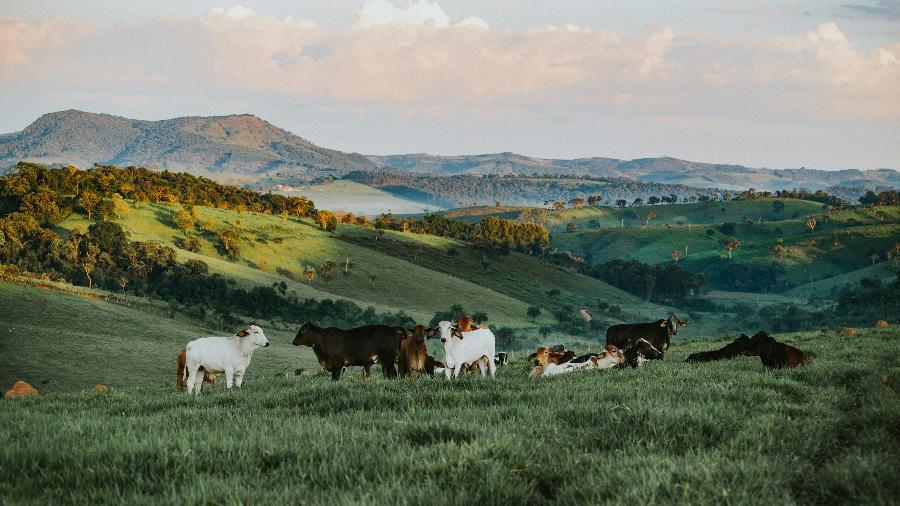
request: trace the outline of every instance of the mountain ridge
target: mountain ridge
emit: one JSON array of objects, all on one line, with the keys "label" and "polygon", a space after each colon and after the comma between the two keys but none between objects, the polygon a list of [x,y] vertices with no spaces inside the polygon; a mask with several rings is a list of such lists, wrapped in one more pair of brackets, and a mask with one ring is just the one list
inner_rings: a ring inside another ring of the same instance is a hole
[{"label": "mountain ridge", "polygon": [[343,152],[323,147],[251,114],[215,116],[188,116],[159,120],[142,120],[70,109],[43,115],[19,132],[0,134],[0,169],[7,169],[24,160],[47,164],[72,164],[85,167],[95,164],[146,166],[153,169],[207,173],[258,174],[273,172],[284,176],[313,178],[325,175],[343,176],[352,172],[389,168],[406,172],[441,176],[464,175],[543,175],[627,179],[648,183],[677,184],[700,188],[778,190],[797,188],[826,189],[833,187],[900,188],[900,173],[890,169],[844,169],[840,170],[752,168],[740,165],[688,161],[666,156],[626,160],[603,157],[560,159],[533,157],[510,152],[447,156],[420,153],[377,156]]}]

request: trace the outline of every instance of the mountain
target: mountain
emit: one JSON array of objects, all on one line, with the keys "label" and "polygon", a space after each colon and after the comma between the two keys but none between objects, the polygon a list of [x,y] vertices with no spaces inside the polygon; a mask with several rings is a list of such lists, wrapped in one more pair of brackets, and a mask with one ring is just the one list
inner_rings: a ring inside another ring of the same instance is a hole
[{"label": "mountain", "polygon": [[380,166],[390,167],[410,172],[441,175],[474,174],[524,175],[545,174],[598,177],[603,178],[626,178],[647,182],[727,189],[745,189],[750,187],[771,191],[801,187],[812,189],[831,187],[857,187],[900,186],[900,173],[891,169],[861,170],[852,169],[833,171],[806,169],[782,169],[752,168],[739,165],[694,162],[665,157],[622,160],[608,158],[554,159],[537,158],[511,153],[452,156],[421,154],[369,156],[370,160]]},{"label": "mountain", "polygon": [[186,117],[157,121],[143,121],[110,115],[68,110],[43,115],[22,131],[0,136],[0,168],[9,167],[22,160],[51,164],[62,163],[86,167],[95,163],[125,166],[137,165],[161,169],[193,172],[252,173],[275,171],[295,174],[313,171],[330,171],[343,172],[371,168],[375,165],[360,154],[349,154],[321,147],[252,115],[240,115],[205,117]]}]

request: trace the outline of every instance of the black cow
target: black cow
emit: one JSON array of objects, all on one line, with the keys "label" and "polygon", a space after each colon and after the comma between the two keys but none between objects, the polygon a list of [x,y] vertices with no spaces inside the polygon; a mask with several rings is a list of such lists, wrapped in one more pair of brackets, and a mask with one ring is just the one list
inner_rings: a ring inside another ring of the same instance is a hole
[{"label": "black cow", "polygon": [[364,377],[368,377],[370,367],[377,362],[381,364],[383,373],[386,378],[393,378],[397,376],[396,362],[399,351],[401,339],[412,338],[412,332],[396,327],[381,325],[372,325],[346,330],[333,327],[322,328],[310,323],[305,323],[300,329],[293,341],[294,346],[306,345],[312,348],[322,368],[331,372],[333,380],[338,380],[344,366],[362,366],[364,370]]},{"label": "black cow", "polygon": [[740,355],[755,355],[755,347],[748,336],[742,334],[731,343],[719,349],[694,353],[688,356],[686,362],[706,362],[733,358]]},{"label": "black cow", "polygon": [[624,354],[625,362],[617,367],[624,367],[628,366],[636,368],[642,365],[644,361],[660,359],[663,357],[663,353],[646,340],[641,338],[631,347],[624,350]]},{"label": "black cow", "polygon": [[671,337],[676,335],[679,326],[686,326],[687,322],[680,320],[674,314],[665,319],[650,323],[620,324],[609,327],[606,336],[606,344],[615,346],[621,349],[627,349],[633,347],[639,339],[644,338],[654,347],[661,352],[665,352],[670,344]]}]

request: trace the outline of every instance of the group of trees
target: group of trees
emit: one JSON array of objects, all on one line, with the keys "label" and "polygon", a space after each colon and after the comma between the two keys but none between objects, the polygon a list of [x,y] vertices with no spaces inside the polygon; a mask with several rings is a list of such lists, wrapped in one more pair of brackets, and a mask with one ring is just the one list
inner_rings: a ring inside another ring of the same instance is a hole
[{"label": "group of trees", "polygon": [[138,203],[149,201],[186,204],[271,214],[283,214],[300,217],[315,217],[314,204],[304,197],[291,197],[268,193],[264,194],[255,191],[219,184],[204,178],[185,173],[161,172],[135,167],[120,168],[109,166],[97,166],[88,170],[80,170],[73,167],[51,168],[32,163],[20,162],[15,172],[0,178],[0,212],[17,210],[28,196],[33,205],[44,205],[38,209],[29,209],[43,215],[54,210],[53,205],[65,210],[77,209],[84,212],[91,221],[96,213],[102,219],[109,219],[109,213],[126,198]]},{"label": "group of trees", "polygon": [[[236,288],[234,281],[209,272],[208,266],[197,259],[178,264],[173,248],[156,242],[129,241],[121,226],[109,221],[99,220],[89,226],[87,231],[73,230],[63,239],[51,228],[74,209],[93,214],[99,202],[90,199],[83,201],[79,196],[94,187],[98,195],[108,195],[129,180],[118,178],[131,173],[129,169],[117,170],[72,171],[65,169],[48,169],[30,164],[21,164],[19,173],[0,177],[0,262],[8,270],[36,273],[75,284],[173,301],[184,306],[189,312],[201,315],[211,312],[226,321],[232,321],[236,315],[251,315],[256,318],[279,319],[295,323],[314,321],[324,325],[352,326],[373,323],[410,325],[414,322],[404,312],[377,315],[373,308],[362,309],[352,302],[308,299],[302,300],[288,294],[284,284],[272,287]],[[239,254],[240,231],[231,226],[219,232],[219,239],[230,257]],[[260,206],[263,212],[276,210],[289,201],[248,198],[218,201],[231,206],[242,203]],[[215,190],[216,185],[200,181],[208,195],[235,196],[230,190]],[[175,215],[176,224],[188,227],[189,208]],[[137,169],[137,174],[144,178],[143,169]]]},{"label": "group of trees", "polygon": [[541,254],[549,248],[549,233],[545,227],[537,223],[512,221],[489,217],[483,218],[478,224],[449,219],[439,214],[428,214],[421,219],[397,218],[390,213],[384,213],[374,220],[374,228],[385,229],[455,238],[487,247],[496,248],[506,251],[514,250],[530,254]]},{"label": "group of trees", "polygon": [[859,202],[864,205],[877,205],[881,206],[886,205],[900,205],[900,197],[896,190],[890,190],[888,191],[884,191],[877,194],[872,191],[867,191],[866,194],[859,198]]},{"label": "group of trees", "polygon": [[636,260],[623,260],[617,259],[603,264],[591,266],[586,273],[625,291],[652,301],[678,305],[678,302],[688,297],[699,295],[705,290],[705,281],[704,276],[681,268],[677,265],[653,265],[645,264]]}]

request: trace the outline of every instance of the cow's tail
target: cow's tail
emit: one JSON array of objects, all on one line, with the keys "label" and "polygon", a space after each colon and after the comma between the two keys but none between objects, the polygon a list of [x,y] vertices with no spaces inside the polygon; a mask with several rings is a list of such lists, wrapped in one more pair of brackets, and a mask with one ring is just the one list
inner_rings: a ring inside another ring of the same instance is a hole
[{"label": "cow's tail", "polygon": [[176,388],[181,391],[186,389],[188,375],[186,365],[186,350],[183,350],[179,353],[177,361],[176,384]]}]

